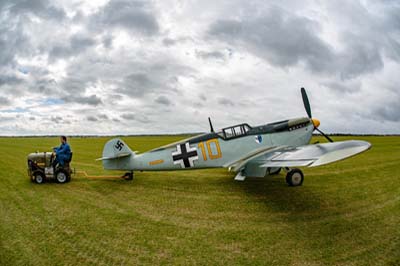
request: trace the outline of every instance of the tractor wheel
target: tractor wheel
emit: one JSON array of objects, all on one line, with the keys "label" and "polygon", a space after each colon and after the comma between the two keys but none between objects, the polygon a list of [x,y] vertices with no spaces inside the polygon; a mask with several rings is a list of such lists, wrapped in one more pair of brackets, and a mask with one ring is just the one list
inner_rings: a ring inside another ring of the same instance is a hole
[{"label": "tractor wheel", "polygon": [[68,173],[67,172],[63,170],[60,170],[55,173],[55,178],[57,183],[66,183],[70,181],[70,177]]},{"label": "tractor wheel", "polygon": [[45,182],[45,178],[44,174],[40,172],[37,172],[33,174],[33,181],[38,184],[43,184]]},{"label": "tractor wheel", "polygon": [[296,168],[294,168],[287,173],[286,177],[286,181],[289,186],[301,186],[304,180],[304,176],[301,170]]}]

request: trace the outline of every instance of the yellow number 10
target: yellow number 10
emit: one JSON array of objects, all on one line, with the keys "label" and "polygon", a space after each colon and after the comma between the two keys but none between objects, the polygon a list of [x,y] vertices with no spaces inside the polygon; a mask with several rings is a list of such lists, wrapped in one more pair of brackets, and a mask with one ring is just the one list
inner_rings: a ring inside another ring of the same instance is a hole
[{"label": "yellow number 10", "polygon": [[[204,145],[204,142],[199,142],[198,146],[201,150],[203,157],[204,161],[208,160],[207,159],[207,155],[206,151],[205,146],[207,146],[208,155],[211,160],[217,159],[222,157],[222,155],[219,144],[218,139],[211,139],[207,141],[206,141]],[[213,151],[211,147],[212,144],[215,145],[216,154],[213,154]]]}]

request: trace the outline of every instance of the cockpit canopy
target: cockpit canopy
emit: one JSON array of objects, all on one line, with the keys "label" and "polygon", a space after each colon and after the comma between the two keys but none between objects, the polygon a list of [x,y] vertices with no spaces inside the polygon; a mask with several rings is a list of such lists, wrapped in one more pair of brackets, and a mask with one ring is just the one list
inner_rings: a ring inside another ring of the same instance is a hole
[{"label": "cockpit canopy", "polygon": [[248,124],[244,123],[245,124],[241,124],[233,126],[232,126],[225,128],[223,128],[221,132],[218,132],[218,136],[219,135],[224,139],[230,139],[247,135],[247,133],[251,128]]}]

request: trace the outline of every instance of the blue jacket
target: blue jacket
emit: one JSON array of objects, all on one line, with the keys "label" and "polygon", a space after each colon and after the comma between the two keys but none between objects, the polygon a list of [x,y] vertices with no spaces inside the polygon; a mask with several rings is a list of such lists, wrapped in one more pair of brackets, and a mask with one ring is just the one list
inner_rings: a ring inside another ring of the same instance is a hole
[{"label": "blue jacket", "polygon": [[63,143],[57,148],[55,148],[56,156],[56,157],[62,165],[65,161],[66,161],[70,160],[71,156],[71,151],[70,147],[68,143]]}]

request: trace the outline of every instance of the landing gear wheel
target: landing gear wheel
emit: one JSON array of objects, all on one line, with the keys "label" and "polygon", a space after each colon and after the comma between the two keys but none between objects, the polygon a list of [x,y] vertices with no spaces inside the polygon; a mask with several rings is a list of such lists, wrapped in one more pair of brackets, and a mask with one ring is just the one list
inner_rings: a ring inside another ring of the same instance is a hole
[{"label": "landing gear wheel", "polygon": [[38,184],[41,184],[45,182],[45,178],[43,173],[37,172],[38,173],[34,173],[33,177],[33,181]]},{"label": "landing gear wheel", "polygon": [[282,168],[278,167],[280,168],[276,168],[275,167],[271,168],[268,168],[268,174],[271,175],[278,175],[281,171]]},{"label": "landing gear wheel", "polygon": [[287,173],[286,177],[286,181],[289,186],[301,186],[304,180],[304,176],[301,170],[296,168],[294,168]]},{"label": "landing gear wheel", "polygon": [[66,171],[62,170],[55,172],[55,178],[57,183],[66,183],[70,181],[70,179],[69,175]]},{"label": "landing gear wheel", "polygon": [[133,172],[128,172],[123,176],[122,177],[123,179],[128,180],[133,180]]}]

